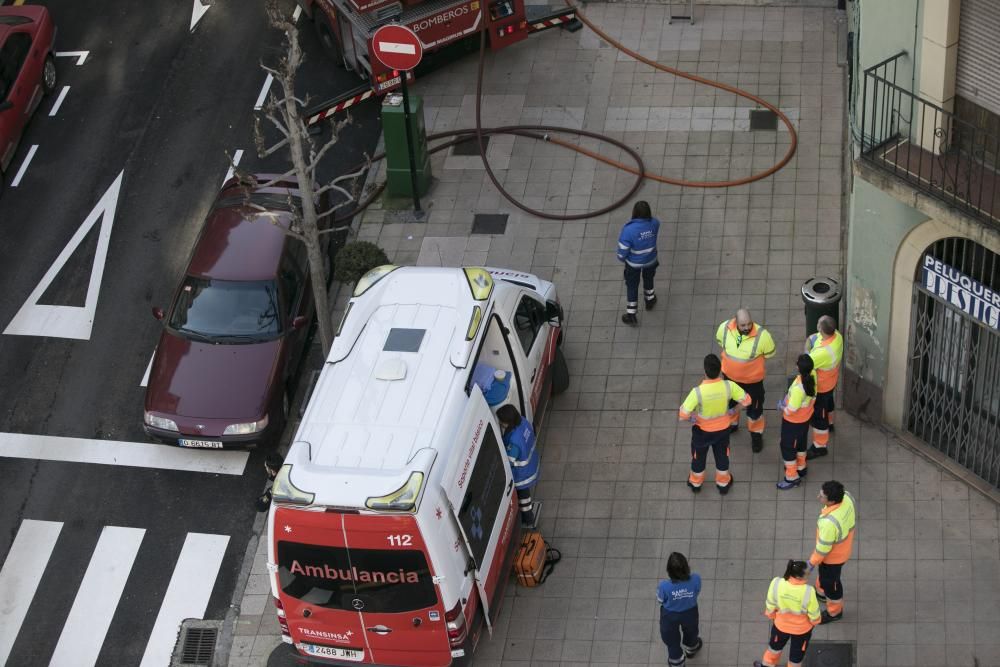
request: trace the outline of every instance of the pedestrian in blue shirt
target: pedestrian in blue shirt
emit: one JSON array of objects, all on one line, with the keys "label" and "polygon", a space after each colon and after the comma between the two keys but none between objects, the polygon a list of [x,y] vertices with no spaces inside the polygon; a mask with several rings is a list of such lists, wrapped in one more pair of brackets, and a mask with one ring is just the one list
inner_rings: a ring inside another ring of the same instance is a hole
[{"label": "pedestrian in blue shirt", "polygon": [[531,493],[538,480],[540,458],[536,446],[536,436],[530,421],[524,418],[513,405],[507,404],[499,408],[496,413],[502,432],[502,438],[511,468],[513,480],[518,499],[522,525],[533,528],[536,520]]},{"label": "pedestrian in blue shirt", "polygon": [[687,558],[682,553],[674,552],[668,557],[667,568],[668,580],[663,580],[658,584],[657,599],[660,605],[660,630],[662,641],[666,644],[668,653],[668,664],[672,667],[681,667],[685,665],[686,659],[694,657],[702,647],[703,643],[699,636],[699,621],[697,599],[701,589],[701,579],[699,574],[691,573]]},{"label": "pedestrian in blue shirt", "polygon": [[654,289],[654,277],[659,264],[657,254],[657,241],[660,222],[652,216],[649,204],[645,201],[637,201],[633,208],[632,217],[622,228],[617,245],[617,259],[625,264],[624,279],[626,284],[627,306],[621,321],[629,325],[637,325],[638,293],[640,276],[643,284],[645,307],[648,311],[653,308],[657,300]]}]

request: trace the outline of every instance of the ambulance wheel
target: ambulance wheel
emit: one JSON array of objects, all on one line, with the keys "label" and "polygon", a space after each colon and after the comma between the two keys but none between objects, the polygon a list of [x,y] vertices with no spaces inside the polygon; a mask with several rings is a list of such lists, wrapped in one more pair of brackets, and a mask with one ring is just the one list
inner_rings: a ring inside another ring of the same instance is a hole
[{"label": "ambulance wheel", "polygon": [[552,394],[562,394],[569,386],[570,379],[568,365],[561,349],[556,347],[555,356],[552,367]]},{"label": "ambulance wheel", "polygon": [[324,49],[337,66],[347,69],[343,54],[342,49],[328,17],[319,9],[314,22],[317,35]]}]

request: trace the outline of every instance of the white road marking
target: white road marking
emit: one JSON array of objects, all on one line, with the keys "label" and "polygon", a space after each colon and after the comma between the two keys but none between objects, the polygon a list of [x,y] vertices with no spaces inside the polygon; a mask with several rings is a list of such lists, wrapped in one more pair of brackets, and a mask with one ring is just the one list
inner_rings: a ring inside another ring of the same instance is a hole
[{"label": "white road marking", "polygon": [[58,522],[23,520],[0,572],[0,664],[6,664],[14,644],[57,540],[63,524]]},{"label": "white road marking", "polygon": [[49,113],[49,117],[54,117],[57,113],[67,94],[70,89],[70,86],[63,86],[52,108]]},{"label": "white road marking", "polygon": [[145,529],[105,526],[90,561],[48,667],[79,667],[96,664],[108,630],[145,533]]},{"label": "white road marking", "polygon": [[301,14],[302,9],[301,6],[297,4],[294,10],[292,15],[292,19],[293,23],[297,22]]},{"label": "white road marking", "polygon": [[265,102],[268,93],[273,83],[273,75],[268,74],[256,102],[255,103],[254,110],[261,110]]},{"label": "white road marking", "polygon": [[64,52],[55,52],[55,56],[60,57],[73,57],[77,58],[76,66],[82,66],[86,60],[89,54],[89,51],[66,51]]},{"label": "white road marking", "polygon": [[414,44],[410,44],[386,42],[379,42],[378,45],[379,50],[384,53],[412,54],[416,54],[416,48]]},{"label": "white road marking", "polygon": [[[100,199],[71,239],[50,267],[3,333],[9,335],[43,336],[89,340],[91,334],[118,200],[124,174],[123,170]],[[40,299],[100,217],[102,221],[84,307],[38,304]]]},{"label": "white road marking", "polygon": [[25,158],[11,183],[11,187],[17,187],[25,173],[38,148],[38,145],[32,145],[29,150]]},{"label": "white road marking", "polygon": [[142,660],[140,667],[160,667],[169,664],[181,621],[190,618],[201,619],[205,613],[225,552],[230,537],[223,535],[189,533],[176,564]]},{"label": "white road marking", "polygon": [[0,457],[4,457],[131,467],[178,470],[182,471],[234,475],[242,475],[249,456],[249,452],[232,450],[224,451],[197,450],[151,443],[77,438],[13,433],[0,433]]},{"label": "white road marking", "polygon": [[147,366],[142,380],[139,387],[147,387],[153,361],[155,357],[156,350],[154,348],[154,351]]},{"label": "white road marking", "polygon": [[230,164],[225,177],[222,184],[224,184],[231,178],[232,178],[235,172],[235,167],[238,166],[241,160],[245,150],[239,149],[234,152],[232,159],[232,163]]},{"label": "white road marking", "polygon": [[202,0],[193,0],[193,8],[189,30],[193,31],[196,25],[208,10],[211,5],[206,0],[203,4]]}]

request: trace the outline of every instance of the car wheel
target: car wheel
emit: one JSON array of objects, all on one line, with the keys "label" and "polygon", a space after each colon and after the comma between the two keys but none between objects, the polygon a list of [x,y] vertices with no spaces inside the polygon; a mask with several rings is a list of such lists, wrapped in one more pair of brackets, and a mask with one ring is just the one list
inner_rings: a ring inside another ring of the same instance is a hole
[{"label": "car wheel", "polygon": [[43,68],[42,82],[44,91],[46,95],[50,94],[55,90],[57,82],[57,73],[53,56],[51,54],[46,57]]},{"label": "car wheel", "polygon": [[325,51],[338,67],[347,68],[342,49],[328,17],[322,11],[317,9],[316,17],[314,21],[317,35]]},{"label": "car wheel", "polygon": [[562,352],[561,348],[556,348],[555,355],[552,366],[552,394],[561,394],[569,387],[570,379],[568,365]]}]

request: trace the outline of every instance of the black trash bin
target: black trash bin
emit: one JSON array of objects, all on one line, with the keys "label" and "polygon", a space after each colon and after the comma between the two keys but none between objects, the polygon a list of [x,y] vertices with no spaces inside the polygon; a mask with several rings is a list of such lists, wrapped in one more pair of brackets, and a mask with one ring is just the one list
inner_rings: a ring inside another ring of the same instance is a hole
[{"label": "black trash bin", "polygon": [[805,305],[806,325],[806,337],[816,333],[818,320],[825,315],[831,316],[837,323],[837,327],[839,330],[839,306],[842,296],[841,288],[838,281],[829,277],[813,277],[804,283],[801,288],[802,299]]}]

